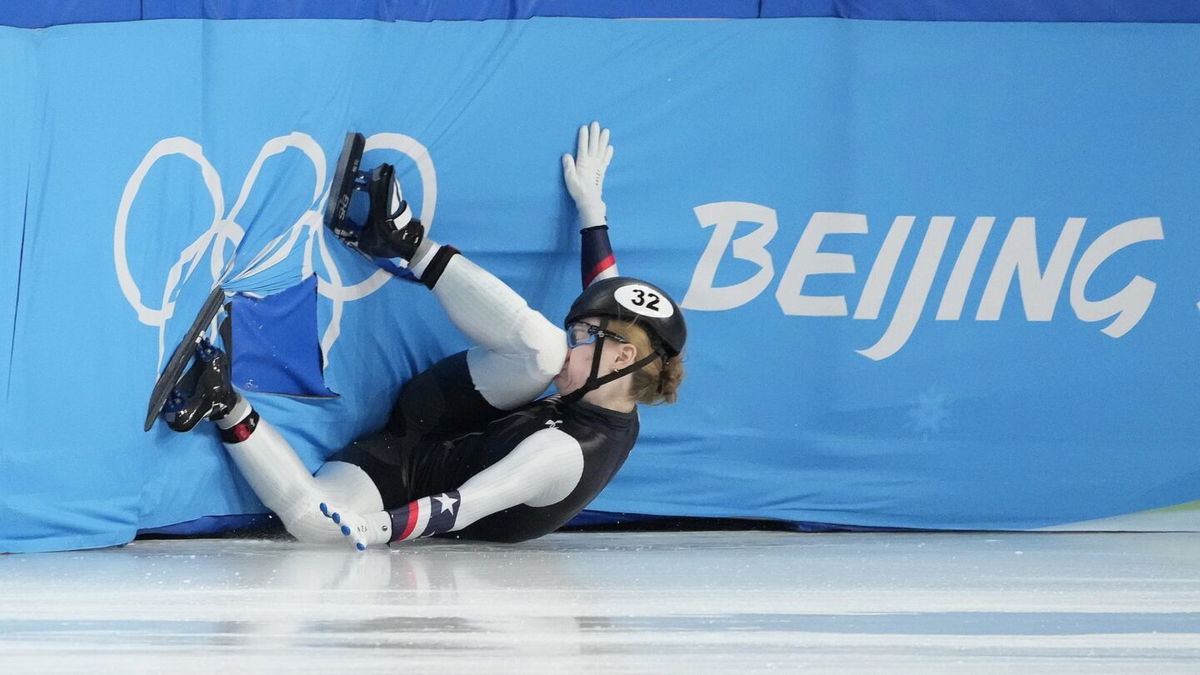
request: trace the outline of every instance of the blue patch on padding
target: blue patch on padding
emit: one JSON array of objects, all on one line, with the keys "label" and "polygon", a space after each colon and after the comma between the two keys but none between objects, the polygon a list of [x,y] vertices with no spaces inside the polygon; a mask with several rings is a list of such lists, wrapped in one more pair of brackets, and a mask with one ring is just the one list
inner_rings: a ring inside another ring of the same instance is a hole
[{"label": "blue patch on padding", "polygon": [[317,323],[317,281],[315,276],[278,293],[259,298],[238,294],[233,297],[231,313],[232,333],[233,384],[243,391],[301,396],[328,397],[338,396],[325,385]]}]

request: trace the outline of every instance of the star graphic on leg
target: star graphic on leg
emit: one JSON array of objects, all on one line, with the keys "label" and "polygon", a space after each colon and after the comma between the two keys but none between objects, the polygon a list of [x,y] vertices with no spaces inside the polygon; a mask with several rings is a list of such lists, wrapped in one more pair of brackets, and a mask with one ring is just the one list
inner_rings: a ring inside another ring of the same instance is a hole
[{"label": "star graphic on leg", "polygon": [[440,513],[444,513],[448,511],[453,513],[455,506],[459,500],[444,493],[433,498],[440,504],[441,508]]}]

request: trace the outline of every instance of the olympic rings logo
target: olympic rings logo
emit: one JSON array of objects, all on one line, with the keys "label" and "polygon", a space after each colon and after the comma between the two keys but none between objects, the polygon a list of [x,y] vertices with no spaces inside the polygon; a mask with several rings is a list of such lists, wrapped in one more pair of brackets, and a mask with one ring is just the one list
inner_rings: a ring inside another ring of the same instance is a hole
[{"label": "olympic rings logo", "polygon": [[[303,262],[298,281],[317,274],[319,293],[332,301],[332,316],[320,342],[326,358],[340,335],[344,305],[374,293],[393,277],[381,268],[358,283],[346,283],[329,250],[322,215],[330,190],[326,155],[318,143],[307,134],[295,132],[265,142],[243,181],[238,198],[227,212],[221,178],[204,153],[202,146],[186,136],[160,139],[147,153],[126,183],[116,216],[113,241],[114,264],[120,288],[141,323],[158,328],[158,365],[160,369],[165,352],[166,324],[174,316],[176,298],[182,285],[207,261],[207,270],[213,286],[233,283],[250,278],[286,260],[297,246],[303,246]],[[146,289],[152,299],[144,300],[143,288],[130,270],[127,245],[130,212],[149,172],[162,159],[178,155],[196,163],[213,206],[213,217],[207,228],[180,252],[168,271],[162,289]],[[298,219],[251,257],[249,262],[239,266],[238,259],[246,260],[246,251],[238,251],[246,231],[238,219],[265,162],[289,149],[299,150],[311,163],[315,173],[311,200]],[[419,217],[428,229],[432,225],[436,203],[436,174],[428,150],[413,138],[403,134],[383,132],[367,137],[364,152],[379,149],[396,151],[410,158],[418,169],[422,184],[422,208]],[[318,256],[326,276],[317,273],[313,256]]]}]

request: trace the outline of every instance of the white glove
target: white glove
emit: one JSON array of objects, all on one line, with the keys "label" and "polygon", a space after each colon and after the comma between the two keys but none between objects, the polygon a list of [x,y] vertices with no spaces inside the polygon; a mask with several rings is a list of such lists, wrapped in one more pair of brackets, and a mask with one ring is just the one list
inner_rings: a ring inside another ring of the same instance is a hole
[{"label": "white glove", "polygon": [[609,145],[609,129],[602,129],[597,121],[593,121],[590,126],[581,126],[578,133],[577,153],[573,158],[569,153],[562,156],[564,179],[567,189],[575,203],[580,217],[581,230],[606,224],[606,206],[602,198],[602,190],[605,173],[613,155],[613,147]]},{"label": "white glove", "polygon": [[320,503],[320,512],[339,526],[341,532],[350,544],[361,552],[371,545],[388,544],[391,537],[391,516],[385,511],[381,511],[364,515],[325,503]]}]

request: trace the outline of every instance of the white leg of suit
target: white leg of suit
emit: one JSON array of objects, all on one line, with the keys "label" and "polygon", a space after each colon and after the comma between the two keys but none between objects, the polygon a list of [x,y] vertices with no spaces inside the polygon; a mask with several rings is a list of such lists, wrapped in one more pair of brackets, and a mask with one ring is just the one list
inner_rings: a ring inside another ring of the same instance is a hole
[{"label": "white leg of suit", "polygon": [[339,507],[364,512],[380,511],[383,507],[379,491],[367,475],[359,467],[341,462],[327,462],[315,477],[307,469],[288,442],[268,421],[260,419],[253,433],[243,441],[224,445],[242,474],[261,501],[281,519],[289,533],[302,541],[345,541],[338,527],[320,512],[319,505],[324,502]]},{"label": "white leg of suit", "polygon": [[524,299],[497,278],[462,255],[456,255],[450,259],[432,290],[455,325],[478,346],[468,351],[468,366],[476,388],[488,403],[499,409],[510,410],[527,403],[544,391],[563,366],[567,352],[564,332],[528,306]]}]

